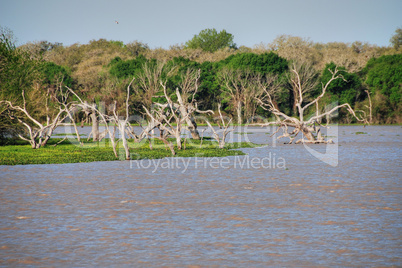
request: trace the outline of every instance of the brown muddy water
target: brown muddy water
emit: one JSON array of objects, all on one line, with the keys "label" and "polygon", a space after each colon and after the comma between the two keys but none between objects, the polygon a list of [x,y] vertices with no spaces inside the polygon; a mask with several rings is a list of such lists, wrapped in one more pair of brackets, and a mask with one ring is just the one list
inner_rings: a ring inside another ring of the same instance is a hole
[{"label": "brown muddy water", "polygon": [[214,266],[237,267],[402,267],[402,218],[401,214],[402,126],[369,127],[353,126],[341,126],[336,132],[337,146],[311,145],[310,150],[302,145],[273,144],[266,130],[241,130],[248,133],[237,137],[269,145],[261,148],[243,149],[247,156],[222,158],[168,158],[160,160],[123,161],[52,165],[0,166],[0,267],[164,267]]}]

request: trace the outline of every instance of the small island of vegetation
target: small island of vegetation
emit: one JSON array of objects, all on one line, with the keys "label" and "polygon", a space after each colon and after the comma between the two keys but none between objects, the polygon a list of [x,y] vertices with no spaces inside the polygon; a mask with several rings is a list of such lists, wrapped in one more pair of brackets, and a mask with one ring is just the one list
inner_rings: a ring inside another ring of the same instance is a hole
[{"label": "small island of vegetation", "polygon": [[[362,42],[320,44],[298,37],[280,36],[271,44],[249,48],[235,45],[232,35],[224,30],[205,29],[182,46],[173,46],[169,50],[153,49],[140,42],[125,44],[119,41],[94,40],[84,45],[75,44],[67,47],[59,43],[37,42],[16,47],[12,32],[1,27],[0,63],[0,165],[66,163],[127,159],[161,158],[171,156],[189,157],[197,155],[208,156],[223,156],[244,154],[234,149],[257,146],[250,143],[226,143],[226,136],[234,130],[234,125],[251,124],[263,126],[276,125],[287,143],[323,143],[332,142],[321,135],[321,128],[331,121],[341,123],[385,124],[401,123],[402,59],[400,52],[400,28],[391,39],[392,47],[377,47]],[[56,128],[68,122],[75,130],[75,139],[54,138]],[[91,124],[92,130],[86,140],[81,138],[78,125]],[[212,133],[212,138],[204,138],[197,127],[204,123]],[[99,125],[105,126],[104,131],[99,131]],[[141,128],[134,131],[133,124]],[[296,140],[300,132],[304,137]],[[183,136],[185,130],[189,135]]]}]

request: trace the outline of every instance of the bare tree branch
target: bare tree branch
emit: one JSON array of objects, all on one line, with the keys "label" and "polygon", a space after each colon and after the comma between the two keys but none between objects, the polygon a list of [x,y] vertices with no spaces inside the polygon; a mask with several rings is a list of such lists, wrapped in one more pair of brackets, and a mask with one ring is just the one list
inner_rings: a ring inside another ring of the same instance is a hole
[{"label": "bare tree branch", "polygon": [[[290,139],[288,143],[292,143],[300,132],[306,137],[306,140],[302,139],[297,142],[322,143],[333,142],[331,141],[326,141],[322,138],[321,131],[319,126],[322,118],[329,116],[339,109],[346,108],[353,117],[360,122],[368,123],[364,115],[358,116],[348,103],[338,105],[325,112],[320,114],[318,110],[318,103],[325,94],[328,87],[335,79],[344,79],[336,67],[334,71],[329,70],[333,75],[326,84],[322,84],[322,89],[321,94],[309,102],[305,103],[306,95],[314,88],[316,84],[314,71],[309,70],[309,65],[303,65],[293,64],[290,69],[290,75],[288,75],[288,79],[292,86],[295,98],[295,106],[297,107],[298,117],[291,117],[280,111],[274,102],[274,97],[278,90],[279,84],[274,81],[278,78],[272,79],[266,79],[265,82],[260,82],[259,85],[264,91],[264,96],[256,98],[262,108],[271,112],[276,117],[275,121],[259,125],[263,126],[274,125],[278,125],[278,129],[274,134],[278,133],[279,129],[284,133],[276,139],[280,139],[285,137]],[[316,114],[307,120],[304,120],[304,113],[308,108],[315,104],[316,106]],[[293,130],[289,130],[290,126]]]},{"label": "bare tree branch", "polygon": [[213,133],[213,135],[214,139],[218,142],[219,146],[220,149],[224,148],[225,144],[226,137],[229,133],[235,129],[234,127],[230,128],[229,127],[231,126],[232,118],[231,118],[227,121],[222,114],[220,108],[221,107],[219,103],[218,106],[219,118],[222,124],[223,128],[222,133],[222,137],[220,137],[211,124],[208,120],[205,120],[209,127]]},{"label": "bare tree branch", "polygon": [[[11,101],[5,100],[0,101],[0,104],[5,104],[7,110],[18,112],[16,113],[9,113],[9,117],[12,119],[17,119],[17,121],[25,127],[29,135],[29,138],[23,137],[25,136],[18,132],[18,136],[22,139],[30,142],[32,148],[36,149],[41,147],[45,145],[50,138],[55,128],[62,123],[64,119],[68,117],[68,112],[70,104],[66,103],[67,97],[62,99],[60,102],[54,95],[52,98],[58,100],[54,103],[57,105],[56,114],[51,118],[50,110],[48,108],[46,111],[46,123],[42,123],[33,116],[31,111],[27,108],[27,101],[25,95],[25,90],[22,90],[22,101],[23,99],[22,107],[18,105],[14,105]],[[44,98],[45,98],[46,104],[50,96],[48,91]]]}]

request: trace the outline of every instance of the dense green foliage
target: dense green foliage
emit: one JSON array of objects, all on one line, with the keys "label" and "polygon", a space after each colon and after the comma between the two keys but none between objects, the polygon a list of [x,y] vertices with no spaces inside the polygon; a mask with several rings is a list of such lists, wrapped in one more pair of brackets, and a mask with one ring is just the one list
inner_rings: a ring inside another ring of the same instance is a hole
[{"label": "dense green foliage", "polygon": [[280,57],[276,54],[272,52],[268,53],[259,54],[251,53],[241,53],[230,56],[221,62],[229,68],[236,69],[248,69],[251,71],[263,74],[271,73],[276,74],[281,74],[285,72],[288,68],[288,61],[285,59]]},{"label": "dense green foliage", "polygon": [[396,55],[389,55],[371,59],[363,70],[362,73],[366,79],[365,81],[371,93],[373,101],[373,115],[376,121],[389,123],[398,122],[402,116],[402,54],[398,54]]},{"label": "dense green foliage", "polygon": [[109,71],[111,75],[116,77],[119,78],[127,78],[132,77],[142,70],[143,64],[148,61],[145,57],[140,55],[134,59],[124,61],[119,57],[114,58],[110,63],[109,65],[110,67]]},{"label": "dense green foliage", "polygon": [[[21,105],[22,101],[22,92],[31,90],[35,82],[39,81],[41,77],[40,64],[37,60],[30,58],[29,54],[15,47],[15,45],[12,41],[9,36],[2,34],[0,38],[0,101],[5,100],[11,101],[17,105]],[[0,139],[2,139],[6,136],[14,136],[17,132],[21,131],[21,125],[19,125],[7,115],[2,105],[0,105]]]},{"label": "dense green foliage", "polygon": [[374,58],[369,61],[365,70],[367,72],[367,76],[366,83],[375,91],[377,91],[386,96],[389,97],[389,100],[392,105],[396,105],[400,104],[402,91],[402,53],[397,55],[383,56],[379,58]]},{"label": "dense green foliage", "polygon": [[195,49],[199,48],[205,51],[210,52],[214,52],[220,49],[227,48],[225,47],[232,48],[236,48],[236,44],[233,41],[234,37],[232,34],[228,33],[224,30],[223,30],[218,33],[216,29],[206,29],[202,30],[199,34],[194,36],[192,39],[186,42],[186,48]]},{"label": "dense green foliage", "polygon": [[61,83],[67,86],[72,87],[74,82],[68,71],[63,67],[56,64],[52,62],[44,62],[42,65],[42,71],[44,78],[43,77],[43,82],[47,85],[56,85],[60,83]]},{"label": "dense green foliage", "polygon": [[[330,102],[338,102],[339,104],[348,103],[354,105],[358,97],[362,95],[362,84],[361,80],[357,74],[347,72],[343,66],[337,68],[341,71],[340,73],[343,77],[343,79],[337,79],[330,84],[327,89],[329,94],[328,98]],[[332,62],[326,65],[321,75],[320,82],[325,85],[328,82],[332,75],[331,71],[333,72],[337,66]],[[321,90],[321,83],[319,87]]]},{"label": "dense green foliage", "polygon": [[2,98],[10,97],[15,98],[20,96],[22,90],[29,89],[35,81],[37,81],[40,77],[39,71],[40,67],[40,62],[30,58],[29,54],[16,48],[14,44],[10,42],[7,38],[3,37],[0,44],[0,95]]}]

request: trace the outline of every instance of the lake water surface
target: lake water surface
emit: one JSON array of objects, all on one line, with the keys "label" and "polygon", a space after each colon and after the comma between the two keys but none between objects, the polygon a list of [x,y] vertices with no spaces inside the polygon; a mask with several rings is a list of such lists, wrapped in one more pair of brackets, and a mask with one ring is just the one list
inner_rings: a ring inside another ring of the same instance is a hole
[{"label": "lake water surface", "polygon": [[402,267],[402,175],[402,126],[342,126],[332,134],[337,141],[336,146],[320,145],[309,145],[310,150],[302,145],[274,144],[268,133],[273,130],[248,129],[234,137],[269,145],[258,148],[241,149],[249,155],[223,158],[167,158],[159,160],[125,161],[51,165],[0,166],[0,265],[7,267],[174,267],[201,266],[256,267]]}]

